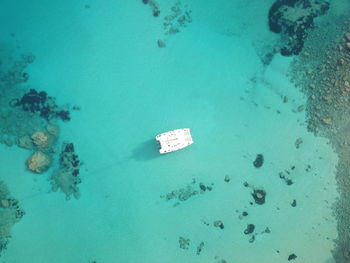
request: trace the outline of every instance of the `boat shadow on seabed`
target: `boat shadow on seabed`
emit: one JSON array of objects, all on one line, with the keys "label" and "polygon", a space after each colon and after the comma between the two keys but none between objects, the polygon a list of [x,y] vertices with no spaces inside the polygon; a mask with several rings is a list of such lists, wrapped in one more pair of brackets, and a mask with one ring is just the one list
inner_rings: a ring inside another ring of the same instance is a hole
[{"label": "boat shadow on seabed", "polygon": [[132,153],[131,158],[136,160],[139,161],[148,161],[157,158],[161,156],[159,152],[160,146],[153,138],[142,143],[136,148],[132,151]]}]

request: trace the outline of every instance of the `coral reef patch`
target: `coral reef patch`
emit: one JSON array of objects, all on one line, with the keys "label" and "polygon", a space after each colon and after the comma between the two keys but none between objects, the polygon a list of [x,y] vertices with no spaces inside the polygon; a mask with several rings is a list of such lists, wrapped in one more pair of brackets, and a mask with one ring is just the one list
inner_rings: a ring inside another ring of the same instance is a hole
[{"label": "coral reef patch", "polygon": [[329,4],[327,1],[317,0],[277,0],[271,7],[268,14],[269,26],[270,30],[273,32],[281,35],[280,52],[283,56],[297,55],[302,51],[308,30],[312,28],[314,24],[314,20],[317,16],[324,15],[329,8]]},{"label": "coral reef patch", "polygon": [[[71,120],[69,106],[60,106],[56,104],[56,99],[48,94],[46,91],[40,91],[23,84],[28,82],[30,76],[25,71],[26,67],[35,61],[34,55],[30,54],[17,56],[11,49],[7,50],[1,50],[0,57],[2,63],[0,65],[0,143],[10,147],[15,145],[21,148],[31,151],[26,162],[26,166],[29,171],[39,174],[44,173],[50,169],[55,162],[57,149],[57,142],[60,134],[59,121],[67,121]],[[80,195],[76,185],[81,182],[78,176],[80,163],[77,156],[74,152],[74,148],[72,143],[66,143],[60,155],[58,167],[52,177],[54,190],[61,189],[67,194],[67,200],[72,193],[76,198]],[[80,109],[80,106],[74,106],[73,109]]]},{"label": "coral reef patch", "polygon": [[16,99],[11,102],[11,105],[21,107],[24,111],[28,111],[32,113],[38,113],[42,117],[48,121],[55,118],[59,118],[64,121],[70,121],[70,114],[68,110],[59,107],[55,102],[55,98],[48,96],[46,92],[42,91],[39,92],[34,89],[30,89],[28,92],[23,95],[20,99]]},{"label": "coral reef patch", "polygon": [[53,191],[60,189],[65,193],[67,201],[70,197],[72,195],[77,199],[79,199],[80,195],[79,189],[77,185],[81,183],[81,178],[80,180],[79,174],[81,163],[75,151],[73,143],[63,142],[62,148],[59,159],[59,168],[53,172],[52,176],[50,177]]},{"label": "coral reef patch", "polygon": [[10,193],[6,185],[3,181],[0,181],[0,257],[2,252],[6,249],[11,237],[11,230],[15,224],[21,220],[25,213],[23,209],[19,205],[19,201],[14,198],[10,196]]}]

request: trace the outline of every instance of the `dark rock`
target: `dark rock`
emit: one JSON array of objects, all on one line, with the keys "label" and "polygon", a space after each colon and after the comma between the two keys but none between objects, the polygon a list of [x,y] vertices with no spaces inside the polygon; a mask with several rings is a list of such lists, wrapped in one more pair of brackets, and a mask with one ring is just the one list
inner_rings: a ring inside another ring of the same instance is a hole
[{"label": "dark rock", "polygon": [[288,256],[288,261],[293,260],[294,260],[298,257],[294,254],[295,253],[291,254]]},{"label": "dark rock", "polygon": [[203,241],[197,246],[197,250],[196,255],[200,255],[201,252],[204,246],[204,242]]},{"label": "dark rock", "polygon": [[244,230],[244,234],[248,235],[249,234],[253,233],[255,228],[254,224],[248,224],[246,229]]},{"label": "dark rock", "polygon": [[253,243],[255,240],[255,235],[252,235],[250,239],[249,238],[249,243]]},{"label": "dark rock", "polygon": [[23,72],[22,75],[23,81],[26,82],[29,80],[29,74],[25,72]]},{"label": "dark rock", "polygon": [[244,182],[243,185],[244,187],[248,187],[249,186],[248,182]]},{"label": "dark rock", "polygon": [[255,203],[256,203],[260,205],[264,204],[265,202],[266,192],[263,190],[254,190],[253,194],[252,192],[253,199],[254,197]]},{"label": "dark rock", "polygon": [[285,181],[287,185],[292,185],[293,183],[294,182],[290,179],[286,179]]},{"label": "dark rock", "polygon": [[201,191],[206,191],[207,189],[207,187],[202,183],[200,183],[199,186]]},{"label": "dark rock", "polygon": [[155,9],[153,12],[153,15],[154,17],[158,17],[160,13],[160,10],[159,9]]},{"label": "dark rock", "polygon": [[248,214],[245,210],[242,214],[242,216],[248,216]]},{"label": "dark rock", "polygon": [[296,207],[296,200],[294,199],[291,204],[292,207]]},{"label": "dark rock", "polygon": [[217,227],[221,228],[219,229],[224,229],[224,225],[222,221],[220,220],[218,220],[214,222],[214,226]]},{"label": "dark rock", "polygon": [[254,167],[259,168],[263,165],[264,161],[264,158],[262,154],[257,154],[255,161],[253,163]]},{"label": "dark rock", "polygon": [[70,153],[74,152],[74,144],[72,143],[67,143],[64,145],[63,152]]}]

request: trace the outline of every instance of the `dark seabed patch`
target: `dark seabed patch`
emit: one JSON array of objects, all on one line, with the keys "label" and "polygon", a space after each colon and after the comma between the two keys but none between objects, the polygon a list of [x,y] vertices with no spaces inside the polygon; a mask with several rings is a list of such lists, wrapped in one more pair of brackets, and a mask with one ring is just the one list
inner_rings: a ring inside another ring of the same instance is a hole
[{"label": "dark seabed patch", "polygon": [[280,34],[281,38],[279,46],[280,52],[283,56],[298,55],[303,49],[305,39],[307,36],[308,30],[312,28],[314,24],[314,20],[317,16],[324,15],[329,8],[329,4],[327,1],[317,0],[277,0],[271,7],[268,14],[269,26],[270,30],[275,33]]}]

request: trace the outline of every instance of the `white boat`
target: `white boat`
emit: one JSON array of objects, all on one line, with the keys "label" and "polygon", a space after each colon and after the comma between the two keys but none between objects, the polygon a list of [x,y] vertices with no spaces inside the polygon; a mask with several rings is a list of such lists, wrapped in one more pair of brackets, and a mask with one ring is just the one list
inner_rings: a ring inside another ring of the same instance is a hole
[{"label": "white boat", "polygon": [[156,136],[156,140],[160,143],[160,148],[159,152],[162,154],[171,152],[179,150],[193,144],[192,135],[191,137],[190,129],[188,128],[185,128],[181,129],[177,129],[160,134]]}]

